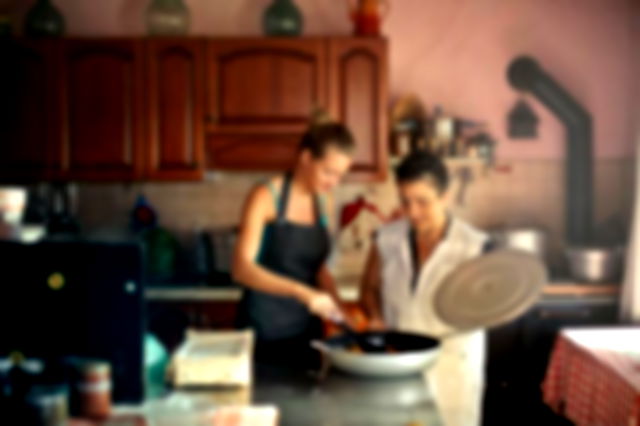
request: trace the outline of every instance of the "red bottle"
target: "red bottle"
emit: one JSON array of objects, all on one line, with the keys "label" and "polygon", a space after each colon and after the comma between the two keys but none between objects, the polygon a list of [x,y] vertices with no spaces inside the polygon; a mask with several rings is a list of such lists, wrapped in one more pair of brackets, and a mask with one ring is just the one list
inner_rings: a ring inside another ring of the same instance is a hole
[{"label": "red bottle", "polygon": [[382,19],[387,15],[390,6],[388,0],[350,0],[351,4],[351,17],[354,23],[354,34],[357,36],[379,36],[381,27]]}]

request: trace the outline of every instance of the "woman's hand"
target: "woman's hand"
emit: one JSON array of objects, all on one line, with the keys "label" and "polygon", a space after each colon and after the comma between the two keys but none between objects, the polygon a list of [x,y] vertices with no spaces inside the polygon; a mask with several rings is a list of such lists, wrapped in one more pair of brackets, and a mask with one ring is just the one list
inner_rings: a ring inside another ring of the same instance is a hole
[{"label": "woman's hand", "polygon": [[368,319],[368,329],[375,331],[381,331],[387,329],[383,319],[381,293],[381,282],[380,261],[378,251],[372,244],[367,261],[361,284],[360,303]]},{"label": "woman's hand", "polygon": [[376,317],[378,318],[371,318],[368,323],[368,329],[372,331],[382,331],[387,330],[387,326],[382,318]]},{"label": "woman's hand", "polygon": [[344,320],[344,315],[335,300],[327,293],[322,291],[318,291],[310,288],[305,288],[302,293],[301,300],[308,308],[311,313],[320,317],[323,319],[335,322],[339,322]]}]

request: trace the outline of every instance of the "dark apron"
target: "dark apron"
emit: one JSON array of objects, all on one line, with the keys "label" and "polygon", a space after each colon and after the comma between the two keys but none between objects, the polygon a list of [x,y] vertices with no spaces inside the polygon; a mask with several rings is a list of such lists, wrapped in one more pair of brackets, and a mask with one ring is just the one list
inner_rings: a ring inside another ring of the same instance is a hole
[{"label": "dark apron", "polygon": [[[257,356],[268,361],[279,359],[295,359],[308,354],[310,340],[320,337],[322,333],[322,324],[318,318],[310,314],[306,306],[292,298],[273,295],[247,288],[244,293],[239,310],[239,325],[255,329],[257,340],[256,344]],[[316,275],[326,260],[330,250],[330,241],[327,229],[321,222],[321,212],[316,197],[315,202],[316,222],[312,225],[302,225],[286,221],[286,213],[292,176],[287,175],[284,180],[279,202],[276,219],[265,226],[258,263],[272,272],[297,280],[311,287],[317,287]]]}]

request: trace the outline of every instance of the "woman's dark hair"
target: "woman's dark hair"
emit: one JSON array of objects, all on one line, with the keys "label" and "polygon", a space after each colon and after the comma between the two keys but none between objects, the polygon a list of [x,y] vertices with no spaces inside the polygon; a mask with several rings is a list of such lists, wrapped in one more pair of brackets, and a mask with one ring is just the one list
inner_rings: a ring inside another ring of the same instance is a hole
[{"label": "woman's dark hair", "polygon": [[431,153],[424,151],[417,151],[405,157],[395,170],[396,179],[398,183],[409,182],[427,178],[431,180],[436,186],[440,193],[445,192],[448,187],[449,181],[449,175],[446,167],[442,160],[437,156]]},{"label": "woman's dark hair", "polygon": [[333,147],[346,154],[351,155],[355,148],[355,142],[351,133],[346,126],[339,123],[325,123],[313,125],[306,131],[302,137],[299,147],[299,151],[308,150],[314,158],[322,158],[329,147]]}]

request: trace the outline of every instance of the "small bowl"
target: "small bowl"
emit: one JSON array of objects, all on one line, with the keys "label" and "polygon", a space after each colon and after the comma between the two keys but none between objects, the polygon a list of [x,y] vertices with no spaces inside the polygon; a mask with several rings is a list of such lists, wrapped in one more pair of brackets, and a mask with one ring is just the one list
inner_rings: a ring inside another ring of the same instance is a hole
[{"label": "small bowl", "polygon": [[593,283],[614,283],[620,280],[622,269],[622,261],[623,249],[619,248],[589,247],[574,247],[567,250],[567,257],[570,275],[574,279],[580,282]]}]

